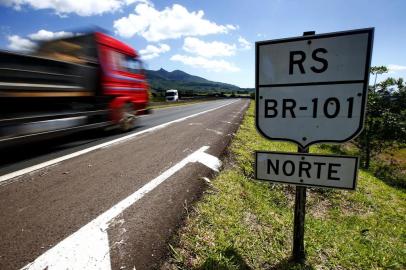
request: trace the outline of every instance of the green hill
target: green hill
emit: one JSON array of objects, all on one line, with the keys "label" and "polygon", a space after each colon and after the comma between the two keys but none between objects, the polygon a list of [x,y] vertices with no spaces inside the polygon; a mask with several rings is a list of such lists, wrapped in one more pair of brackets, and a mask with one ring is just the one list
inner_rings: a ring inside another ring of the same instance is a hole
[{"label": "green hill", "polygon": [[244,89],[234,85],[225,83],[211,81],[204,78],[192,75],[189,74],[180,70],[175,70],[170,72],[162,68],[156,71],[152,70],[146,70],[146,75],[151,86],[152,92],[157,92],[155,93],[163,92],[169,89],[175,89],[179,90],[183,94],[208,94],[242,92],[251,92],[255,89],[245,88]]}]

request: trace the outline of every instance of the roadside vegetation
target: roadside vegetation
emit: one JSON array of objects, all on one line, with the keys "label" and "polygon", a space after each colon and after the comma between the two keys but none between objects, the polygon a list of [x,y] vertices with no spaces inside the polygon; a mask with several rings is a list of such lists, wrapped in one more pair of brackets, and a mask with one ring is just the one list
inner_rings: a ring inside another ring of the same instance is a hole
[{"label": "roadside vegetation", "polygon": [[[356,192],[327,189],[308,189],[307,209],[305,229],[305,241],[307,257],[306,265],[295,265],[290,262],[293,228],[294,187],[254,180],[254,150],[296,152],[296,146],[290,143],[272,142],[261,137],[255,129],[254,106],[253,101],[231,145],[223,171],[211,182],[201,201],[196,203],[170,247],[171,257],[163,268],[172,269],[406,269],[406,196],[405,189],[388,183],[374,176],[375,170],[360,169]],[[354,143],[343,147],[325,145],[309,148],[312,153],[359,152]],[[404,158],[405,152],[398,148],[400,158]],[[384,158],[383,151],[374,157]]]},{"label": "roadside vegetation", "polygon": [[[402,188],[406,188],[406,84],[402,78],[388,78],[379,83],[376,83],[369,88],[367,110],[367,116],[363,132],[352,142],[342,145],[330,146],[331,151],[346,154],[353,154],[361,156],[361,167],[370,171],[376,176],[387,183]],[[376,82],[377,75],[389,72],[385,66],[380,67],[372,67],[371,72],[375,77]]]},{"label": "roadside vegetation", "polygon": [[[367,117],[364,130],[354,141],[355,144],[359,149],[363,159],[362,165],[367,169],[370,167],[372,159],[383,153],[393,152],[397,150],[405,147],[406,141],[406,85],[403,79],[387,78],[387,79],[369,88],[367,110]],[[383,66],[381,67],[375,67],[371,68],[372,72],[383,72],[388,70]]]}]

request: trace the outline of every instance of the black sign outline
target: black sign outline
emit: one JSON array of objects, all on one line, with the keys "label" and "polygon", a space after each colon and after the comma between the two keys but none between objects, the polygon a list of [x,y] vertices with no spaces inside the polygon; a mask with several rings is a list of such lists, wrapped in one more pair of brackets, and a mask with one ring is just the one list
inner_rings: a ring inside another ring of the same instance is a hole
[{"label": "black sign outline", "polygon": [[[329,188],[334,189],[355,190],[357,185],[358,176],[359,160],[359,156],[332,155],[319,154],[299,153],[279,152],[277,151],[255,151],[255,164],[254,179],[262,181],[269,182],[281,183],[291,185],[308,187]],[[352,188],[342,187],[335,187],[322,185],[306,184],[288,182],[277,180],[264,179],[258,178],[257,170],[258,168],[257,163],[258,155],[259,153],[264,154],[290,155],[301,156],[324,157],[328,157],[330,158],[335,157],[340,158],[355,159],[355,166],[353,176],[353,184]]]},{"label": "black sign outline", "polygon": [[[374,32],[374,28],[366,28],[364,29],[360,29],[322,34],[280,39],[256,42],[255,45],[255,102],[256,106],[255,111],[255,123],[257,131],[264,137],[271,140],[286,141],[293,142],[304,148],[308,147],[312,145],[324,142],[339,143],[346,142],[358,136],[364,128],[364,124],[369,81],[369,70],[371,63]],[[307,143],[300,142],[292,139],[272,137],[268,136],[260,129],[258,120],[259,100],[259,87],[275,87],[298,86],[319,85],[342,84],[350,84],[352,83],[363,83],[362,92],[361,111],[358,129],[350,136],[342,140],[319,140]],[[285,43],[306,40],[310,40],[342,36],[358,34],[364,34],[364,33],[368,34],[367,51],[365,65],[364,76],[364,80],[340,81],[316,82],[281,84],[275,84],[259,85],[259,47],[264,45],[281,43]]]}]

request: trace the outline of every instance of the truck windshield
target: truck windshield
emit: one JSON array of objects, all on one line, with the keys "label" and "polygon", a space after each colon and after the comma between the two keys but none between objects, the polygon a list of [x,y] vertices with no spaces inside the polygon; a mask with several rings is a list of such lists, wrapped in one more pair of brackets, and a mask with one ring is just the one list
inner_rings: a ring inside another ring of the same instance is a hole
[{"label": "truck windshield", "polygon": [[174,92],[166,92],[166,96],[174,96],[177,94]]},{"label": "truck windshield", "polygon": [[128,71],[129,72],[137,74],[143,74],[143,67],[142,63],[139,59],[130,57],[126,57],[125,62],[125,66]]}]

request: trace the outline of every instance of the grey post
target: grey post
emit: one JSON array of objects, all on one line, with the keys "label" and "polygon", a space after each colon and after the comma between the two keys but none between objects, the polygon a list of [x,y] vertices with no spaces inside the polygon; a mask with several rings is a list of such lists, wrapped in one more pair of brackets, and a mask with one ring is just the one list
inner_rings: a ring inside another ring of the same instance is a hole
[{"label": "grey post", "polygon": [[[305,212],[306,196],[306,187],[300,186],[296,186],[295,202],[294,219],[293,247],[292,254],[292,258],[294,262],[300,263],[304,263],[306,258],[305,256],[304,235]],[[298,148],[298,153],[308,153],[310,149],[306,148],[299,147]],[[315,35],[314,31],[303,32],[303,36],[311,35]]]},{"label": "grey post", "polygon": [[[292,250],[293,261],[299,263],[304,263],[305,261],[304,231],[305,215],[306,193],[306,187],[300,186],[296,186],[295,202],[294,217],[294,221],[293,244],[293,252]],[[297,151],[300,153],[309,153],[308,148],[303,148],[299,146]]]}]

